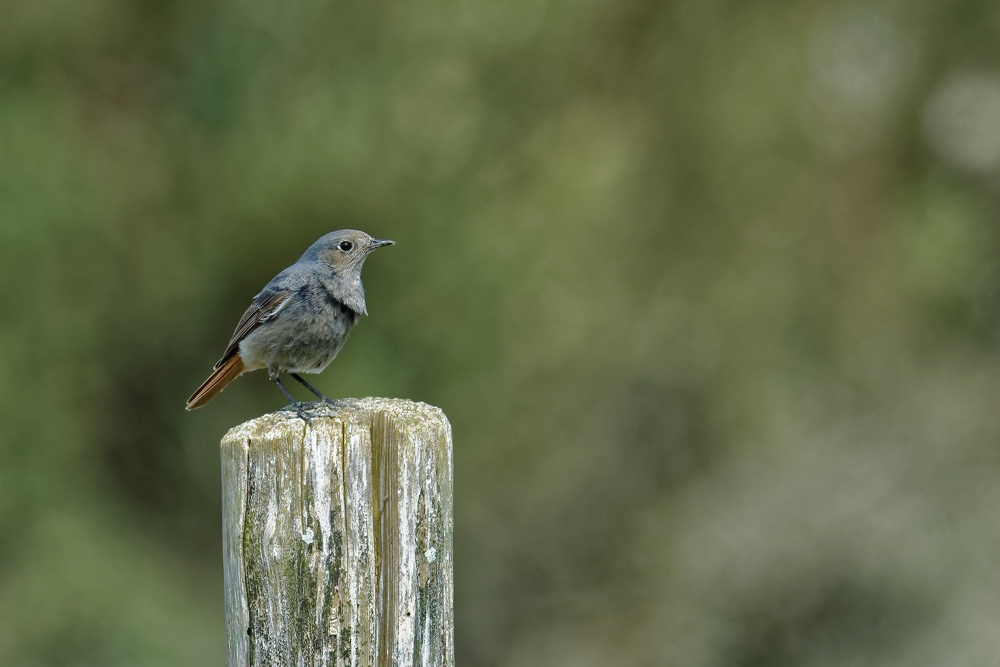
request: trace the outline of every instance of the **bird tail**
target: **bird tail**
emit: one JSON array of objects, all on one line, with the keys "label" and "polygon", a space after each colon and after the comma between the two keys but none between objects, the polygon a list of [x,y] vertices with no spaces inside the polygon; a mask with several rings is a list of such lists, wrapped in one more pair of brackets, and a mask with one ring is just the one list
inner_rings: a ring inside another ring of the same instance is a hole
[{"label": "bird tail", "polygon": [[186,410],[193,410],[206,404],[219,393],[234,379],[244,372],[245,368],[243,361],[237,352],[219,364],[212,374],[193,394],[187,401]]}]

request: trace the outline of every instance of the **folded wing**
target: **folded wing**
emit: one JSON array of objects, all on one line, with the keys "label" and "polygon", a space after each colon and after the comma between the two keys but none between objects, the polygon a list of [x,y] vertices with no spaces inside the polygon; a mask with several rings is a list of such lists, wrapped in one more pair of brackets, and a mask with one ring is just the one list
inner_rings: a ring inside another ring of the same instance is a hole
[{"label": "folded wing", "polygon": [[259,293],[243,315],[232,337],[222,358],[216,363],[214,368],[218,369],[231,356],[238,350],[239,344],[243,339],[259,325],[275,317],[290,301],[295,292],[283,290],[274,292],[266,291]]},{"label": "folded wing", "polygon": [[193,394],[187,401],[186,410],[192,410],[204,405],[217,395],[234,379],[244,372],[245,366],[238,352],[240,342],[259,325],[275,317],[290,301],[295,292],[289,291],[264,291],[257,295],[242,317],[223,356],[215,365],[212,374]]}]

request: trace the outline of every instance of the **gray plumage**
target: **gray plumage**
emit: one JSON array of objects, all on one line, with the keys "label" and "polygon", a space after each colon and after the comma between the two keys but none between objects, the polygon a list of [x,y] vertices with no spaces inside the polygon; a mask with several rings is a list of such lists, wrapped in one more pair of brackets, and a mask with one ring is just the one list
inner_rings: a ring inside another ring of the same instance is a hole
[{"label": "gray plumage", "polygon": [[375,239],[362,231],[342,230],[327,234],[311,245],[296,263],[282,271],[261,290],[241,319],[225,352],[211,375],[187,401],[187,410],[201,407],[222,390],[230,381],[244,372],[266,368],[269,376],[305,418],[304,413],[281,382],[279,373],[286,372],[324,400],[329,400],[297,374],[302,373],[319,373],[332,361],[342,347],[361,314],[367,314],[361,272],[365,259],[371,251],[394,242]]}]

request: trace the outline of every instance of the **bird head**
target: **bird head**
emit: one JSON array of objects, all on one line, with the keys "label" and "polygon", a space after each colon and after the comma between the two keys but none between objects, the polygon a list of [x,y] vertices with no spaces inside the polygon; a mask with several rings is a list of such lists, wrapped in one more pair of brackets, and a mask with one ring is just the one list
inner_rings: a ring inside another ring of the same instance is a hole
[{"label": "bird head", "polygon": [[395,244],[390,240],[376,239],[364,232],[356,230],[341,230],[326,234],[314,243],[307,251],[303,258],[314,259],[327,265],[339,274],[347,276],[354,274],[359,275],[364,262],[368,255],[377,248]]}]

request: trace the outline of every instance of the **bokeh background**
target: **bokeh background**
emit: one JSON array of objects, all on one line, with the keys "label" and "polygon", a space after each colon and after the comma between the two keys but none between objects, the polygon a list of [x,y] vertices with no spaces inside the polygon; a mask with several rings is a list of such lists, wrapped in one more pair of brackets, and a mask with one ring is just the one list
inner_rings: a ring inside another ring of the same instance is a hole
[{"label": "bokeh background", "polygon": [[287,0],[7,0],[0,29],[0,664],[18,667],[223,665],[224,651],[218,440],[229,427],[284,404],[264,375],[246,375],[204,410],[186,414],[183,400],[204,379],[256,290],[326,231],[352,226],[399,243],[371,257],[364,272],[370,310],[337,360],[315,383],[330,396],[402,396],[441,406],[453,422],[456,447],[456,646],[462,667],[996,665],[1000,649],[1000,5],[992,0],[763,1],[715,0]]}]

